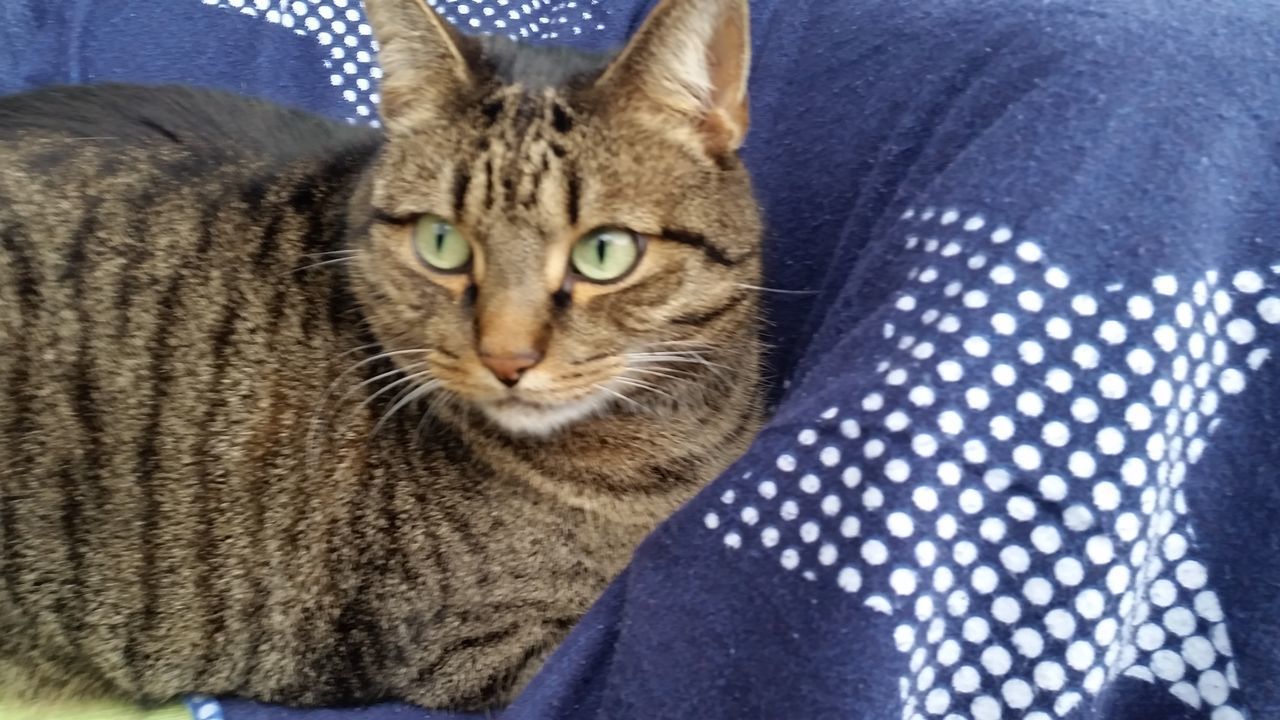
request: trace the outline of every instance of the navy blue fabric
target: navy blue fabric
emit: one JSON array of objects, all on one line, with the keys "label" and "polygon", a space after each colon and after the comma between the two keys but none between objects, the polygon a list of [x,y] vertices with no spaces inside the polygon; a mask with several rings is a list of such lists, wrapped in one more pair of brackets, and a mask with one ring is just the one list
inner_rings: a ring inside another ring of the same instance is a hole
[{"label": "navy blue fabric", "polygon": [[[1265,719],[1280,715],[1280,373],[1275,366],[1280,324],[1280,16],[1273,3],[1122,0],[932,0],[928,3],[755,0],[753,126],[745,151],[769,225],[767,259],[770,340],[777,412],[748,454],[655,533],[503,719],[668,718]],[[62,81],[175,80],[237,88],[354,121],[372,118],[376,73],[359,62],[359,21],[336,28],[354,2],[69,2],[55,14],[32,0],[6,4],[4,90]],[[649,2],[440,0],[439,7],[462,27],[593,47],[619,44],[642,17]],[[405,706],[303,712],[226,699],[218,709],[232,720],[443,718]]]}]

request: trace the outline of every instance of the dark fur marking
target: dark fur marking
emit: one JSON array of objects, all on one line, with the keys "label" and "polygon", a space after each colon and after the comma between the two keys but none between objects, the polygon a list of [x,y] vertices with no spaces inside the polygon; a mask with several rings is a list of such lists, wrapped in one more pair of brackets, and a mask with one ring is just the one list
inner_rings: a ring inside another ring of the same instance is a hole
[{"label": "dark fur marking", "polygon": [[139,124],[154,131],[172,142],[180,144],[181,140],[178,135],[166,128],[158,122],[145,118],[139,119]]},{"label": "dark fur marking", "polygon": [[533,642],[509,665],[493,672],[485,684],[474,690],[461,698],[460,705],[467,707],[478,706],[491,701],[514,682],[526,666],[536,658],[547,650],[551,643],[544,638]]},{"label": "dark fur marking", "polygon": [[728,267],[735,266],[740,260],[733,260],[720,248],[712,243],[703,235],[688,231],[671,228],[663,228],[660,233],[660,237],[667,240],[699,249],[708,259],[717,264]]},{"label": "dark fur marking", "polygon": [[549,142],[548,144],[554,155],[558,158],[564,159],[568,152],[564,146],[554,142]]},{"label": "dark fur marking", "polygon": [[720,318],[739,305],[746,296],[745,293],[734,293],[725,302],[718,306],[709,310],[681,315],[670,321],[675,324],[697,327],[703,327]]},{"label": "dark fur marking", "polygon": [[[72,409],[81,431],[80,441],[83,448],[82,475],[62,478],[68,482],[76,482],[76,488],[72,491],[80,493],[80,504],[74,511],[81,516],[90,515],[105,502],[106,493],[100,481],[102,466],[104,425],[96,401],[98,390],[94,380],[96,372],[91,336],[95,321],[86,296],[87,261],[85,257],[87,244],[96,237],[96,216],[101,201],[93,197],[73,237],[73,248],[63,275],[64,282],[70,275],[78,332],[76,358],[73,369],[70,392]],[[83,584],[84,569],[82,561],[80,568],[72,567],[73,581],[80,582],[79,591],[84,594]],[[81,642],[82,638],[78,635],[71,640],[73,644]],[[74,631],[82,629],[73,626],[68,629]]]},{"label": "dark fur marking", "polygon": [[331,327],[337,327],[346,321],[348,313],[354,309],[357,304],[354,296],[350,291],[346,276],[342,274],[333,274],[328,295],[327,314]]},{"label": "dark fur marking", "polygon": [[375,208],[372,211],[372,218],[374,222],[391,225],[404,225],[412,223],[417,219],[417,215],[397,215],[381,209]]},{"label": "dark fur marking", "polygon": [[[34,460],[26,444],[26,438],[37,429],[31,415],[32,399],[29,386],[31,364],[24,344],[11,349],[12,373],[7,396],[12,405],[8,410],[9,418],[7,437],[10,441],[8,456],[16,460],[10,470],[17,477],[23,477]],[[35,267],[26,251],[27,242],[19,238],[18,229],[10,227],[0,237],[0,245],[8,257],[16,274],[17,292],[19,302],[18,315],[21,319],[21,336],[29,336],[30,327],[40,310],[41,298],[35,275]],[[0,546],[0,581],[11,596],[17,589],[12,567],[18,552],[15,505],[17,498],[4,491],[8,483],[0,483],[0,531],[4,539]],[[69,524],[76,530],[79,526],[78,503],[74,503],[74,509],[69,509],[66,501],[70,484],[64,481],[60,490],[63,494],[62,525],[66,534]],[[73,535],[67,534],[69,547]],[[72,555],[73,573],[75,564]]]},{"label": "dark fur marking", "polygon": [[566,288],[561,288],[552,294],[552,300],[555,307],[558,311],[568,310],[572,303],[572,294]]},{"label": "dark fur marking", "polygon": [[570,226],[576,226],[579,220],[581,196],[581,181],[574,166],[571,165],[565,168],[566,186],[566,209]]},{"label": "dark fur marking", "polygon": [[512,124],[512,132],[515,138],[523,141],[529,134],[529,129],[539,117],[540,102],[529,94],[525,94],[520,96]]},{"label": "dark fur marking", "polygon": [[59,278],[62,283],[72,282],[73,286],[73,297],[78,301],[82,298],[84,287],[82,277],[86,269],[88,244],[95,239],[97,228],[97,214],[101,204],[101,198],[93,197],[89,201],[72,236],[72,244]]},{"label": "dark fur marking", "polygon": [[148,190],[129,205],[129,219],[125,238],[126,246],[126,262],[122,265],[114,299],[114,308],[117,320],[116,335],[122,338],[128,336],[131,319],[130,312],[140,270],[145,267],[151,254],[148,241],[150,226],[150,219],[157,198],[154,191]]},{"label": "dark fur marking", "polygon": [[484,207],[487,211],[493,209],[495,180],[494,176],[492,159],[486,156],[484,168],[486,180],[486,185],[484,201]]},{"label": "dark fur marking", "polygon": [[465,210],[467,192],[470,182],[470,174],[460,165],[455,168],[452,188],[453,194],[453,218],[458,219],[462,217]]},{"label": "dark fur marking", "polygon": [[141,497],[139,544],[141,556],[140,576],[137,580],[141,591],[141,606],[130,620],[123,650],[123,659],[130,673],[135,687],[142,687],[142,677],[149,668],[149,657],[144,657],[140,645],[145,634],[155,628],[157,611],[156,545],[154,541],[160,522],[160,509],[155,486],[160,457],[158,444],[161,433],[161,422],[175,368],[172,363],[174,350],[170,337],[177,314],[182,276],[176,273],[170,280],[159,305],[160,314],[148,346],[151,361],[148,373],[152,391],[134,473]]},{"label": "dark fur marking", "polygon": [[[265,525],[266,508],[264,500],[268,492],[266,485],[267,475],[265,469],[251,480],[247,493],[250,503],[251,532],[255,548],[266,545]],[[263,332],[269,340],[268,351],[272,357],[282,352],[278,345],[280,332],[286,313],[286,306],[293,287],[290,282],[280,282],[277,287],[267,308],[267,325]],[[251,598],[243,617],[250,624],[258,621],[266,604],[265,580],[260,572],[249,576],[252,585]],[[248,687],[258,673],[258,665],[263,642],[250,643],[247,660],[243,663],[239,687]],[[324,203],[329,198],[321,198],[321,205],[312,210],[309,221],[319,219],[320,225],[310,221],[308,237],[324,235],[322,212]],[[263,234],[276,233],[284,218],[284,210],[278,209],[268,222]]]},{"label": "dark fur marking", "polygon": [[244,202],[250,214],[255,215],[259,212],[269,192],[270,185],[269,179],[260,177],[254,177],[246,183],[240,194],[240,200]]},{"label": "dark fur marking", "polygon": [[[204,403],[205,410],[200,427],[205,429],[193,453],[199,464],[193,504],[198,517],[209,518],[210,531],[199,533],[195,549],[195,564],[203,570],[196,575],[194,597],[204,599],[206,604],[199,616],[205,620],[205,637],[222,638],[226,627],[226,597],[215,591],[213,582],[221,573],[217,566],[218,540],[212,529],[218,526],[218,518],[213,514],[214,505],[213,476],[218,463],[210,451],[209,444],[216,421],[225,413],[228,397],[221,387],[229,369],[234,337],[244,301],[238,289],[233,287],[226,292],[219,324],[211,340],[212,373],[206,388]],[[212,678],[220,665],[218,653],[223,649],[216,643],[205,643],[195,676],[202,679]]]},{"label": "dark fur marking", "polygon": [[314,208],[322,190],[322,179],[314,174],[305,178],[294,187],[287,200],[289,207],[298,214],[305,214]]},{"label": "dark fur marking", "polygon": [[563,106],[556,102],[552,102],[552,123],[555,130],[561,134],[565,134],[571,131],[574,126],[574,122]]},{"label": "dark fur marking", "polygon": [[431,677],[444,665],[455,658],[456,654],[463,651],[489,647],[506,640],[516,633],[518,626],[511,625],[497,630],[491,630],[472,635],[468,635],[448,643],[440,648],[434,661],[425,667],[422,674],[427,677]]},{"label": "dark fur marking", "polygon": [[526,208],[532,208],[536,206],[540,188],[545,169],[532,174],[530,190],[522,201],[522,206]]},{"label": "dark fur marking", "polygon": [[481,111],[490,126],[497,122],[498,118],[504,110],[504,103],[502,99],[496,99],[481,106]]},{"label": "dark fur marking", "polygon": [[504,202],[507,207],[513,206],[515,202],[516,187],[514,178],[508,175],[502,179]]},{"label": "dark fur marking", "polygon": [[345,700],[359,700],[368,696],[373,680],[369,672],[372,663],[378,662],[377,648],[382,646],[376,615],[362,600],[370,595],[363,585],[344,605],[334,623],[335,640],[338,644],[334,659],[335,671],[332,676],[337,681],[339,695]]}]

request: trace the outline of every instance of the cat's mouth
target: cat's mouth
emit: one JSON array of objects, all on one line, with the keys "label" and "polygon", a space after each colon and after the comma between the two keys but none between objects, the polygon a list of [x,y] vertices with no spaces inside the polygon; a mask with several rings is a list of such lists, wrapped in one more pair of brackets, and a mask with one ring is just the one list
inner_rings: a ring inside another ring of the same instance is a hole
[{"label": "cat's mouth", "polygon": [[480,408],[492,422],[511,434],[544,437],[551,435],[571,424],[601,414],[609,404],[610,396],[604,392],[596,392],[580,398],[560,403],[549,403],[529,400],[511,396],[479,404]]}]

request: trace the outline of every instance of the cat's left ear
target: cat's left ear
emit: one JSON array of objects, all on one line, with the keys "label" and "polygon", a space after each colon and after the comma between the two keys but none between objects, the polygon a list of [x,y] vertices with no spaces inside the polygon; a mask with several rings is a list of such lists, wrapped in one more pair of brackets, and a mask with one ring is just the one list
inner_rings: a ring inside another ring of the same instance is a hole
[{"label": "cat's left ear", "polygon": [[596,86],[620,94],[617,99],[637,110],[678,116],[691,122],[710,152],[717,154],[735,151],[741,146],[748,127],[747,85],[750,61],[749,13],[747,0],[661,0],[623,51],[605,71]]},{"label": "cat's left ear", "polygon": [[473,82],[471,61],[479,51],[474,41],[462,35],[422,0],[366,0],[365,7],[379,45],[378,58],[383,74],[379,90],[381,96],[380,113],[388,130],[417,126],[435,116]]}]

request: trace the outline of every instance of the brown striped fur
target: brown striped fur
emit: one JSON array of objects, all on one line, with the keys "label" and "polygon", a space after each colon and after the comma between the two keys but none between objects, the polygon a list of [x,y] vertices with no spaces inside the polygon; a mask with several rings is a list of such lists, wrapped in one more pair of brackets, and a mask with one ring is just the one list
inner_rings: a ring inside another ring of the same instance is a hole
[{"label": "brown striped fur", "polygon": [[[600,58],[459,36],[416,0],[366,0],[382,48],[384,133],[344,126],[251,100],[184,88],[65,88],[0,100],[0,606],[0,693],[107,695],[154,702],[194,691],[305,705],[398,698],[429,706],[484,708],[510,699],[624,563],[641,537],[744,450],[758,424],[757,302],[759,222],[745,171],[734,154],[745,130],[746,13],[744,0],[665,0],[620,55]],[[627,227],[648,238],[643,262],[625,281],[602,287],[568,277],[567,247],[597,227]],[[449,218],[470,240],[477,256],[471,275],[444,276],[427,269],[408,253],[412,218],[428,212]],[[479,360],[479,345],[515,352],[536,342],[546,355],[513,389],[497,382]]]}]

